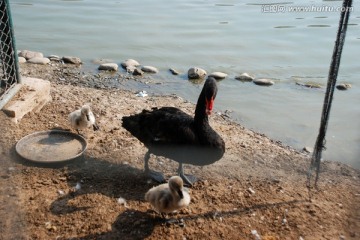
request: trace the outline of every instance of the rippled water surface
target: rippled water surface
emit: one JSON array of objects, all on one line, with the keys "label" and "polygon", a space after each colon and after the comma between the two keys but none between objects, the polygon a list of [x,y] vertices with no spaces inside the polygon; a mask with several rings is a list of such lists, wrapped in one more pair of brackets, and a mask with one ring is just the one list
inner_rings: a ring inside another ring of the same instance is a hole
[{"label": "rippled water surface", "polygon": [[[341,6],[342,1],[309,1],[279,2],[273,1],[271,5],[264,5],[262,1],[226,1],[198,0],[150,1],[108,0],[99,1],[91,0],[10,0],[16,38],[17,48],[40,51],[47,55],[54,54],[79,56],[85,63],[83,67],[97,69],[91,62],[95,59],[110,59],[118,63],[129,58],[134,58],[144,65],[152,65],[159,69],[160,73],[152,77],[164,82],[152,91],[163,93],[175,93],[195,102],[202,86],[186,81],[186,71],[195,65],[209,72],[222,71],[229,74],[228,78],[220,82],[216,108],[233,111],[232,116],[243,125],[297,148],[314,145],[318,131],[325,89],[308,89],[294,84],[298,82],[314,82],[325,86],[339,20],[340,14],[335,8]],[[360,51],[360,15],[359,6],[355,0],[344,47],[338,81],[352,84],[350,91],[335,91],[333,105],[327,135],[327,149],[323,154],[325,159],[344,162],[360,169],[360,70],[358,58]],[[244,71],[259,77],[270,78],[275,81],[275,86],[263,87],[237,81],[233,78]],[[181,71],[184,75],[174,76],[167,70],[171,67]],[[310,11],[290,11],[295,7],[302,9],[313,7]]]}]

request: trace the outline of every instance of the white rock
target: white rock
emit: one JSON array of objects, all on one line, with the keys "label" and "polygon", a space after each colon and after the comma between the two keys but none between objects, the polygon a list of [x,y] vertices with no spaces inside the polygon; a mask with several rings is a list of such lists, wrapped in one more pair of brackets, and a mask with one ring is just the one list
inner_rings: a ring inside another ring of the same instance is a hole
[{"label": "white rock", "polygon": [[193,67],[188,70],[188,78],[191,79],[197,79],[205,77],[205,76],[207,73],[206,71],[202,69],[197,67]]},{"label": "white rock", "polygon": [[255,240],[261,240],[261,238],[257,231],[255,230],[251,230],[251,232],[254,236]]},{"label": "white rock", "polygon": [[125,60],[125,61],[121,63],[121,66],[126,69],[131,66],[134,67],[140,66],[139,62],[133,59],[129,59]]},{"label": "white rock", "polygon": [[25,63],[26,62],[26,58],[22,57],[18,57],[18,62],[21,63]]},{"label": "white rock", "polygon": [[58,194],[60,195],[64,195],[65,194],[63,190],[58,190]]},{"label": "white rock", "polygon": [[255,194],[255,192],[252,188],[248,188],[248,192],[252,194]]},{"label": "white rock", "polygon": [[135,95],[139,97],[144,97],[148,96],[147,92],[144,90],[142,91],[140,91],[140,92]]},{"label": "white rock", "polygon": [[19,57],[23,57],[28,60],[29,59],[36,57],[42,58],[44,57],[42,53],[41,52],[37,52],[26,50],[22,50],[24,51],[20,51],[18,55]]},{"label": "white rock", "polygon": [[274,85],[274,82],[272,80],[261,78],[263,79],[254,79],[253,82],[257,85],[265,86],[269,86]]},{"label": "white rock", "polygon": [[117,71],[118,69],[118,65],[115,63],[103,63],[105,64],[101,64],[98,68],[100,70],[113,71]]},{"label": "white rock", "polygon": [[228,74],[221,72],[214,72],[210,74],[209,77],[214,77],[216,79],[223,79],[227,77],[228,75]]},{"label": "white rock", "polygon": [[28,59],[27,62],[29,63],[38,64],[42,64],[44,65],[49,63],[50,61],[50,59],[42,57],[33,57],[35,58]]},{"label": "white rock", "polygon": [[150,73],[158,73],[158,69],[152,66],[143,66],[141,69],[142,71]]},{"label": "white rock", "polygon": [[254,77],[250,75],[247,73],[243,73],[240,75],[235,77],[236,80],[244,81],[248,81],[250,82],[254,80]]},{"label": "white rock", "polygon": [[117,202],[121,205],[125,205],[123,206],[127,207],[127,204],[125,199],[121,197],[119,198],[118,198]]}]

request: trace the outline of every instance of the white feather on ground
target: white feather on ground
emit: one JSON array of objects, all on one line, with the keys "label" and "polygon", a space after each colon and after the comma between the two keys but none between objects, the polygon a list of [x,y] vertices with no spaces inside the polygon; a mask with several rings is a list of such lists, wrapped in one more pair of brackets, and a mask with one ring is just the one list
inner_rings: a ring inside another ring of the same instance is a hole
[{"label": "white feather on ground", "polygon": [[79,130],[88,128],[92,126],[94,131],[99,130],[99,128],[96,123],[95,117],[91,110],[89,105],[83,105],[81,109],[76,110],[69,114],[69,117],[68,117],[72,127],[78,131],[79,133]]},{"label": "white feather on ground", "polygon": [[169,182],[160,185],[156,187],[151,188],[145,195],[145,200],[151,203],[155,210],[162,214],[165,213],[165,214],[170,213],[185,207],[189,205],[190,201],[190,196],[188,192],[183,190],[183,180],[178,176],[174,176],[170,178]]}]

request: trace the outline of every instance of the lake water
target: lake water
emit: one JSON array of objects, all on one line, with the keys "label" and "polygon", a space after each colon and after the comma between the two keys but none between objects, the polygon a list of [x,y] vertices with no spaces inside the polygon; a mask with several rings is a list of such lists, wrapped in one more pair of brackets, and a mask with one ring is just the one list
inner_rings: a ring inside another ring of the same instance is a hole
[{"label": "lake water", "polygon": [[[129,58],[137,59],[142,65],[150,65],[158,68],[160,73],[151,77],[164,83],[151,90],[160,93],[174,93],[195,102],[202,86],[186,80],[187,69],[198,65],[209,73],[220,70],[230,75],[219,83],[219,91],[215,106],[219,110],[231,110],[233,118],[244,126],[263,133],[298,149],[314,145],[318,132],[325,89],[308,89],[294,84],[298,82],[313,82],[326,85],[340,14],[337,8],[342,5],[342,1],[294,1],[280,2],[272,1],[272,5],[262,5],[269,1],[234,0],[218,1],[208,0],[139,1],[121,0],[10,0],[16,39],[17,49],[25,49],[43,52],[46,55],[55,54],[61,56],[70,55],[80,57],[84,63],[84,68],[97,69],[97,65],[92,65],[93,59],[110,59],[117,63]],[[360,70],[358,58],[360,51],[360,16],[359,5],[355,1],[350,18],[339,74],[338,81],[353,84],[349,91],[335,91],[327,134],[326,150],[323,154],[324,159],[340,161],[360,169],[360,91],[359,82]],[[234,76],[247,72],[257,77],[272,78],[276,84],[268,88],[257,86],[252,83],[245,83],[235,80]],[[184,75],[174,76],[167,70],[171,67],[181,71]],[[294,12],[292,7],[297,7],[300,11]]]}]

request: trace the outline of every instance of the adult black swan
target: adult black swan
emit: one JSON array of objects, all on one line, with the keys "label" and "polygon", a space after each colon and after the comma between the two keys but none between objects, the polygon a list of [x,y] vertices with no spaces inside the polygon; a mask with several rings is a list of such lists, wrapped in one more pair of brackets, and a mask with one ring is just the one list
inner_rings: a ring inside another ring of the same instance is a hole
[{"label": "adult black swan", "polygon": [[214,100],[217,94],[217,84],[214,78],[210,77],[206,80],[197,102],[194,118],[177,108],[171,107],[154,108],[150,111],[145,109],[140,113],[129,116],[122,117],[122,126],[145,145],[149,149],[145,156],[145,171],[154,181],[165,182],[164,176],[160,173],[150,170],[148,163],[151,153],[159,156],[163,156],[179,163],[178,173],[187,185],[192,185],[196,178],[193,176],[185,175],[183,171],[183,163],[202,166],[211,164],[222,158],[225,151],[225,144],[222,138],[213,130],[209,124],[208,118],[213,108]]}]

